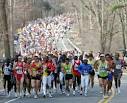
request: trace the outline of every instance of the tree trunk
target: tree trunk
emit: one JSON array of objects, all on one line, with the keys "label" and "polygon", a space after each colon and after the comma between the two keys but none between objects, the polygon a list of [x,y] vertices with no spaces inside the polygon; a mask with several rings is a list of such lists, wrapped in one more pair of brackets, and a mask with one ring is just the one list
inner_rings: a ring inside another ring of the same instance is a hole
[{"label": "tree trunk", "polygon": [[125,33],[125,28],[123,23],[121,25],[122,27],[122,31],[123,43],[124,50],[126,50],[126,46]]},{"label": "tree trunk", "polygon": [[121,15],[120,13],[119,15],[121,24],[122,32],[123,43],[123,47],[125,51],[126,49],[126,43],[125,32],[125,28],[124,19]]},{"label": "tree trunk", "polygon": [[0,14],[1,18],[0,16],[0,21],[2,25],[1,26],[1,31],[3,32],[4,36],[4,44],[5,56],[6,58],[10,58],[10,49],[9,40],[8,27],[7,19],[6,6],[6,2],[8,1],[4,0],[0,0],[0,10],[1,10]]},{"label": "tree trunk", "polygon": [[[9,36],[10,40],[9,38],[10,42],[10,53],[11,57],[14,57],[14,38],[13,25],[13,6],[14,0],[9,0],[8,3],[8,30]],[[6,6],[6,8],[7,8],[7,7]]]}]

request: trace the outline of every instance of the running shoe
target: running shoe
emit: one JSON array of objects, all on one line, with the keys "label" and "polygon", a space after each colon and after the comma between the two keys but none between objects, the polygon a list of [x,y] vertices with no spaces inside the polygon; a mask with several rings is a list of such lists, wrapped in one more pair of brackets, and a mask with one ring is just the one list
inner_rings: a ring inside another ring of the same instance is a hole
[{"label": "running shoe", "polygon": [[70,96],[69,92],[68,94],[67,92],[66,96]]},{"label": "running shoe", "polygon": [[107,95],[103,95],[103,98],[106,99],[110,96]]},{"label": "running shoe", "polygon": [[37,95],[34,95],[34,99],[37,99],[38,98]]},{"label": "running shoe", "polygon": [[87,93],[85,93],[84,96],[87,97]]},{"label": "running shoe", "polygon": [[76,93],[74,90],[73,93],[74,97]]},{"label": "running shoe", "polygon": [[46,98],[46,95],[43,95],[43,98]]},{"label": "running shoe", "polygon": [[50,92],[49,94],[49,98],[52,98],[52,96]]},{"label": "running shoe", "polygon": [[18,96],[16,92],[15,95],[16,99]]},{"label": "running shoe", "polygon": [[122,93],[121,92],[119,86],[118,89],[118,94]]},{"label": "running shoe", "polygon": [[80,91],[80,95],[84,94],[82,93],[84,92]]},{"label": "running shoe", "polygon": [[8,97],[10,97],[11,93],[10,95],[10,91],[7,96]]}]

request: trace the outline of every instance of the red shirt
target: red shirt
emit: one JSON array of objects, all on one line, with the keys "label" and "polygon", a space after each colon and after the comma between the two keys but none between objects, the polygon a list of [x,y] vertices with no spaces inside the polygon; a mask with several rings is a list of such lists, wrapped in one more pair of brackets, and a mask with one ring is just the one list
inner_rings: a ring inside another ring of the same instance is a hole
[{"label": "red shirt", "polygon": [[80,76],[80,73],[78,71],[78,67],[80,64],[81,63],[80,60],[76,60],[76,62],[75,60],[72,68],[72,74],[76,76]]},{"label": "red shirt", "polygon": [[52,64],[54,63],[50,61],[47,63],[47,67],[49,71],[54,72],[55,70],[56,69],[54,64]]}]

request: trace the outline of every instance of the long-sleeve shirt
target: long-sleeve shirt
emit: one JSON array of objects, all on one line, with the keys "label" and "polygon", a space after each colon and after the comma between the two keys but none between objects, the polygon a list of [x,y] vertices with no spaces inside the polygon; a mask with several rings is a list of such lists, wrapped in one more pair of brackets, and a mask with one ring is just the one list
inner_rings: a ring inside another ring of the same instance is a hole
[{"label": "long-sleeve shirt", "polygon": [[78,69],[79,72],[83,75],[89,74],[90,72],[91,70],[92,72],[92,66],[88,64],[81,64]]}]

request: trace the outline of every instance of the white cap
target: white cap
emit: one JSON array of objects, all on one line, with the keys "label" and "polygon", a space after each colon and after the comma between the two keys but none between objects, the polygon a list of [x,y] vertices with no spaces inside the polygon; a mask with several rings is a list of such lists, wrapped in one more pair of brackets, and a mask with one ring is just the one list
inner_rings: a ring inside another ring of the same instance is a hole
[{"label": "white cap", "polygon": [[101,54],[100,57],[105,57],[105,55],[103,54]]}]

